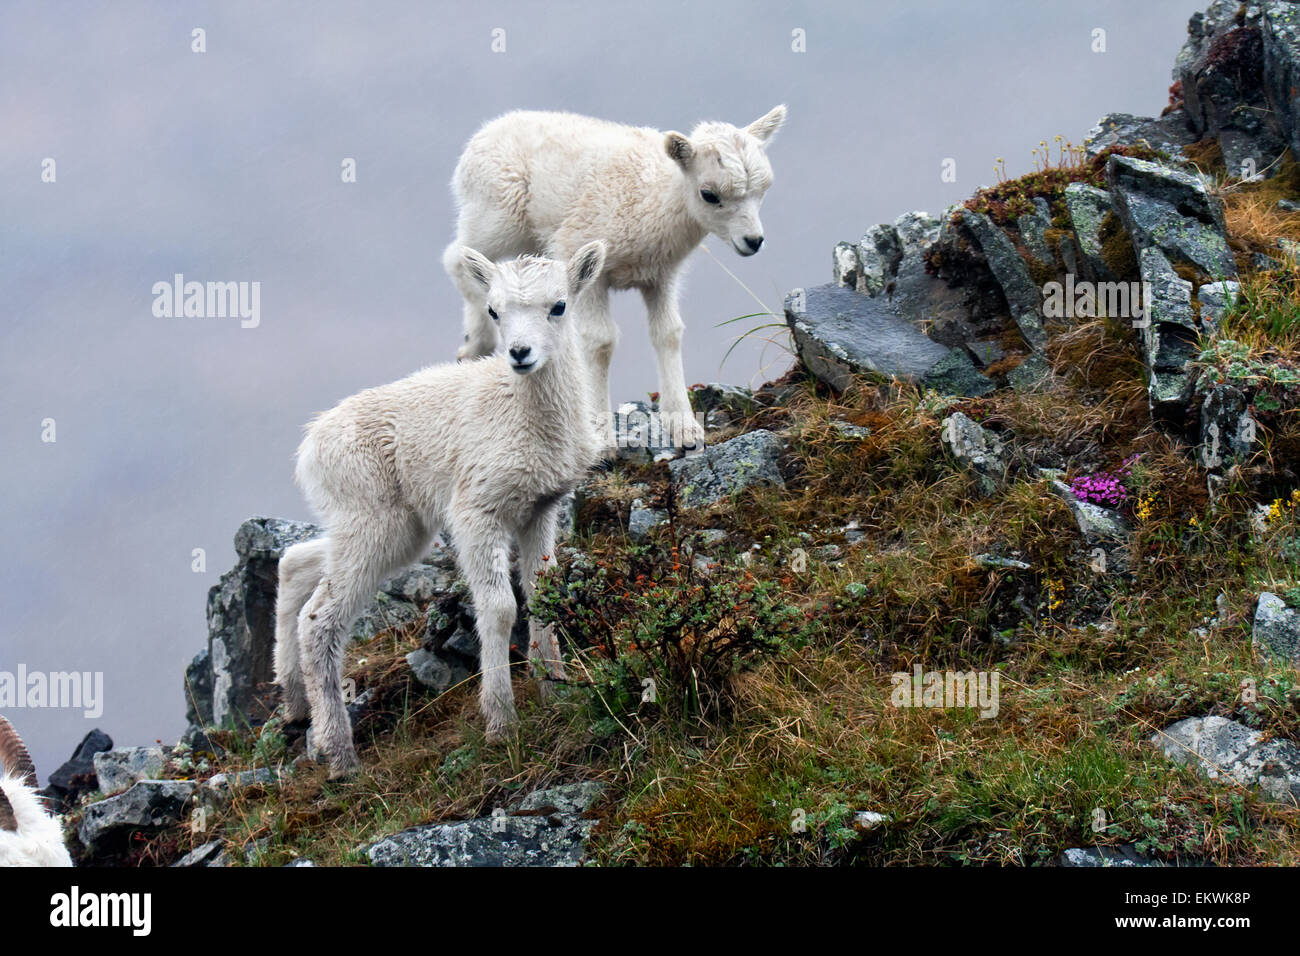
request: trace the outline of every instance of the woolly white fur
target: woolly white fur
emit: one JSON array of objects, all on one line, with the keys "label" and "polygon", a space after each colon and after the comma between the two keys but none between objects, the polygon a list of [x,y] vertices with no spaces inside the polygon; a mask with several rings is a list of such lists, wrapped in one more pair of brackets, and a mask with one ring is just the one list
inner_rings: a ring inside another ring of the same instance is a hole
[{"label": "woolly white fur", "polygon": [[[496,264],[471,249],[458,248],[452,266],[459,286],[470,287],[499,318],[492,320],[503,343],[503,354],[464,363],[429,367],[395,383],[359,392],[313,420],[298,453],[296,479],[327,528],[326,536],[288,548],[280,561],[276,632],[276,672],[289,722],[310,717],[315,737],[335,777],[355,772],[358,764],[342,690],[342,653],[350,625],[383,580],[419,558],[439,530],[449,531],[476,610],[482,677],[480,703],[490,735],[499,735],[515,718],[509,666],[509,635],[518,611],[510,577],[510,549],[518,545],[520,584],[531,597],[537,572],[553,560],[558,504],[598,459],[600,436],[593,430],[586,365],[578,351],[570,302],[601,276],[605,247],[598,241],[579,247],[567,263],[532,257]],[[564,678],[554,631],[530,621],[530,658],[539,677]]]},{"label": "woolly white fur", "polygon": [[[778,106],[744,129],[720,122],[701,123],[688,136],[557,112],[513,112],[487,123],[469,141],[454,172],[452,189],[459,208],[458,239],[448,249],[443,261],[465,297],[463,359],[490,354],[499,343],[477,290],[458,279],[457,249],[467,244],[496,259],[527,253],[565,258],[586,241],[599,237],[607,243],[606,271],[579,303],[580,327],[591,371],[592,408],[604,423],[606,442],[611,442],[608,372],[618,332],[609,315],[608,290],[636,288],[644,298],[658,366],[661,412],[683,446],[703,445],[703,431],[691,414],[681,357],[683,326],[678,307],[678,277],[683,261],[712,232],[743,256],[755,253],[764,236],[758,210],[773,176],[764,148],[787,117],[785,106]],[[705,201],[704,191],[718,199],[716,204]]]}]

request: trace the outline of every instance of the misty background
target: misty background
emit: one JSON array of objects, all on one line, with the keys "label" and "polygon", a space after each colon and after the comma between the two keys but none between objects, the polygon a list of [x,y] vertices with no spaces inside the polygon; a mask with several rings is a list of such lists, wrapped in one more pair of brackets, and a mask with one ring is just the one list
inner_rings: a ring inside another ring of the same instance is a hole
[{"label": "misty background", "polygon": [[[1010,177],[1032,170],[1032,147],[1059,134],[1078,143],[1105,112],[1160,113],[1188,18],[1204,0],[1026,0],[799,3],[742,0],[699,2],[398,3],[394,2],[46,3],[5,1],[0,21],[0,450],[0,670],[104,672],[104,713],[92,721],[79,710],[8,710],[45,778],[96,725],[122,745],[173,743],[184,729],[183,670],[206,642],[205,592],[234,561],[232,535],[249,515],[312,518],[292,482],[292,457],[307,419],[353,392],[453,358],[460,336],[460,302],[439,261],[455,230],[448,182],[462,146],[481,123],[513,108],[561,109],[684,133],[704,118],[746,124],[783,101],[790,118],[769,148],[776,179],[762,210],[767,242],[759,255],[743,260],[713,237],[691,258],[682,298],[687,382],[762,383],[787,369],[790,355],[755,338],[718,365],[738,328],[717,323],[767,307],[778,312],[788,289],[829,281],[832,245],[915,208],[937,213],[994,180],[993,160],[1003,156]],[[152,285],[179,272],[188,280],[261,282],[261,325],[246,330],[236,318],[155,318]],[[623,335],[610,376],[615,403],[658,388],[640,296],[621,292],[613,305]],[[206,53],[190,52],[193,28],[206,30]],[[343,159],[356,159],[357,183],[341,182]],[[943,159],[956,160],[957,182],[940,181]],[[57,182],[41,182],[45,159],[56,160]],[[57,442],[42,442],[43,420],[55,420]],[[1106,30],[1106,53],[1092,52],[1095,28]],[[192,571],[194,548],[206,550],[206,571]],[[793,30],[805,31],[807,52],[792,51]],[[504,29],[506,52],[491,52],[495,28]]]}]

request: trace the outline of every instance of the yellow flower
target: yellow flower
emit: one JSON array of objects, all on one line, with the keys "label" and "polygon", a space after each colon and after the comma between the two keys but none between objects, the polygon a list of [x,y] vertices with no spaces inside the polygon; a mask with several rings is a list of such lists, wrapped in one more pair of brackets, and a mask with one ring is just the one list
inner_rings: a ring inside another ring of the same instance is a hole
[{"label": "yellow flower", "polygon": [[1140,499],[1137,507],[1135,510],[1135,515],[1139,521],[1144,522],[1150,518],[1153,512],[1154,496],[1146,498]]}]

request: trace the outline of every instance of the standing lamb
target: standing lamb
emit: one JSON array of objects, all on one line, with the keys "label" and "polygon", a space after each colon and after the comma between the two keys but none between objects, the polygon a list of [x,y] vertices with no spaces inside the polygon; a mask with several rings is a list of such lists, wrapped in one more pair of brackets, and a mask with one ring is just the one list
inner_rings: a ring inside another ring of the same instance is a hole
[{"label": "standing lamb", "polygon": [[[515,717],[509,666],[509,637],[518,611],[508,562],[512,545],[518,544],[520,584],[530,598],[538,571],[553,561],[559,503],[599,458],[599,436],[591,426],[587,372],[578,348],[568,303],[601,276],[605,246],[597,240],[580,247],[567,263],[535,257],[497,264],[467,247],[458,253],[457,281],[476,288],[509,353],[478,361],[425,368],[395,383],[362,391],[314,419],[299,450],[295,478],[326,525],[327,536],[289,547],[279,563],[275,664],[287,721],[310,720],[333,777],[347,776],[359,767],[342,688],[343,649],[351,623],[385,578],[418,559],[438,530],[450,530],[476,610],[482,677],[480,704],[490,738],[500,735]],[[537,677],[564,678],[555,632],[530,621],[530,660]]]},{"label": "standing lamb", "polygon": [[72,861],[66,847],[60,821],[45,810],[36,789],[37,780],[34,767],[26,747],[9,721],[0,716],[0,867],[72,867]]},{"label": "standing lamb", "polygon": [[456,167],[451,187],[459,208],[458,239],[448,247],[443,262],[465,298],[463,359],[491,354],[498,340],[476,285],[459,280],[458,249],[467,244],[496,259],[528,253],[564,258],[589,238],[600,236],[607,242],[606,269],[577,307],[592,374],[592,409],[605,419],[605,442],[612,443],[607,372],[619,332],[609,315],[608,290],[638,288],[647,306],[650,337],[656,351],[664,429],[681,448],[703,445],[703,430],[691,413],[681,355],[683,325],[678,308],[678,276],[682,263],[710,232],[726,241],[740,256],[754,255],[764,242],[758,208],[773,178],[765,147],[786,119],[786,108],[779,105],[744,129],[720,122],[700,123],[689,135],[628,126],[568,113],[516,111],[489,122],[471,138]]}]

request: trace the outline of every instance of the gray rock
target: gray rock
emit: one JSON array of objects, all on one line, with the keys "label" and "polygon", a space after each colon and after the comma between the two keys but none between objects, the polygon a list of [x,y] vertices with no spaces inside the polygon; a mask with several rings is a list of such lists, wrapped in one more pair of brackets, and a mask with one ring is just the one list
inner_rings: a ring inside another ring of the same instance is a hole
[{"label": "gray rock", "polygon": [[1182,147],[1195,141],[1197,137],[1187,129],[1185,114],[1180,109],[1164,117],[1157,118],[1136,116],[1125,113],[1112,113],[1102,117],[1088,133],[1084,143],[1086,155],[1091,159],[1110,147],[1144,145],[1176,157],[1182,156]]},{"label": "gray rock", "polygon": [[1297,103],[1294,90],[1300,89],[1300,12],[1293,4],[1273,1],[1262,3],[1262,30],[1265,90],[1268,102],[1276,111],[1281,131],[1294,154],[1300,156],[1300,107]]},{"label": "gray rock", "polygon": [[268,787],[277,783],[279,778],[276,771],[266,766],[238,772],[234,774],[221,773],[214,775],[203,782],[198,789],[197,799],[202,803],[219,806],[227,803],[235,793],[254,787]]},{"label": "gray rock", "polygon": [[1041,353],[1033,353],[1007,374],[1007,381],[1017,392],[1026,393],[1049,390],[1055,383],[1055,377],[1051,365]]},{"label": "gray rock", "polygon": [[719,383],[711,383],[690,389],[690,397],[694,411],[704,415],[706,427],[712,429],[739,424],[755,412],[759,406],[751,389],[745,387]]},{"label": "gray rock", "polygon": [[51,809],[58,813],[66,813],[74,807],[81,795],[99,789],[94,764],[94,757],[97,753],[113,749],[113,741],[108,735],[97,729],[91,731],[79,744],[72,757],[49,775],[46,787],[39,792],[47,801]]},{"label": "gray rock", "polygon": [[279,557],[289,546],[319,536],[323,531],[313,524],[270,518],[252,518],[242,524],[235,535],[236,565],[209,590],[207,608],[212,696],[212,713],[198,713],[196,722],[206,726],[266,718],[266,708],[259,696],[259,686],[273,682],[274,610]]},{"label": "gray rock", "polygon": [[1139,260],[1142,280],[1148,284],[1150,295],[1143,331],[1144,360],[1152,373],[1149,385],[1150,404],[1156,417],[1166,417],[1182,411],[1187,401],[1188,363],[1196,357],[1200,331],[1191,302],[1192,284],[1176,274],[1167,258],[1157,248],[1143,248]]},{"label": "gray rock", "polygon": [[1072,848],[1065,850],[1058,859],[1058,865],[1064,867],[1162,867],[1166,864],[1143,856],[1131,845]]},{"label": "gray rock", "polygon": [[778,436],[764,428],[738,436],[721,444],[709,447],[699,456],[674,460],[669,465],[671,478],[678,490],[680,503],[687,508],[704,507],[722,500],[748,487],[761,484],[784,486],[784,479],[778,464],[785,445]]},{"label": "gray rock", "polygon": [[353,624],[349,634],[349,641],[363,641],[388,630],[400,630],[416,622],[421,616],[420,609],[413,603],[395,598],[384,592],[380,592],[372,602],[362,612]]},{"label": "gray rock", "polygon": [[78,830],[78,836],[84,846],[93,854],[101,853],[126,838],[131,833],[141,831],[152,832],[180,821],[193,799],[197,785],[191,781],[150,780],[139,782],[123,793],[86,806]]},{"label": "gray rock", "polygon": [[1041,322],[1026,324],[1026,316],[1036,317],[1040,311],[1041,299],[1040,290],[1034,282],[1024,261],[1007,235],[984,214],[963,209],[960,221],[979,247],[1005,297],[1010,314],[1016,320],[1028,344],[1035,349],[1041,349],[1047,342],[1041,328]]},{"label": "gray rock", "polygon": [[1238,272],[1226,239],[1222,208],[1218,200],[1210,195],[1198,177],[1160,164],[1112,154],[1107,162],[1107,181],[1119,215],[1140,257],[1144,250],[1155,246],[1173,261],[1191,264],[1212,278],[1235,278]]},{"label": "gray rock", "polygon": [[870,227],[858,243],[857,252],[860,269],[856,290],[870,296],[880,295],[886,288],[892,276],[896,275],[903,253],[903,247],[897,230],[893,225],[884,224]]},{"label": "gray rock", "polygon": [[425,647],[420,647],[408,654],[406,659],[414,677],[419,683],[437,694],[445,693],[456,681],[451,665]]},{"label": "gray rock", "polygon": [[628,531],[631,538],[636,541],[642,541],[647,537],[652,529],[666,522],[668,517],[666,511],[646,507],[640,498],[633,500],[630,508],[628,522]]},{"label": "gray rock", "polygon": [[682,445],[681,434],[674,435],[674,429],[680,431],[681,425],[666,421],[657,409],[652,408],[644,402],[636,401],[623,403],[615,411],[614,419],[615,441],[619,460],[639,462],[663,460],[673,457]]},{"label": "gray rock", "polygon": [[92,757],[99,791],[105,795],[117,793],[127,789],[142,780],[160,778],[166,763],[166,755],[161,747],[123,747],[97,753]]},{"label": "gray rock", "polygon": [[937,240],[940,228],[940,221],[925,211],[911,211],[900,215],[895,221],[894,226],[905,254],[910,251],[921,248]]},{"label": "gray rock", "polygon": [[1091,543],[1122,543],[1132,531],[1132,527],[1120,513],[1091,502],[1081,500],[1076,497],[1068,485],[1059,480],[1052,480],[1050,485],[1052,490],[1068,505],[1085,540]]},{"label": "gray rock", "polygon": [[589,781],[535,792],[522,799],[512,811],[501,810],[488,817],[460,822],[417,826],[381,840],[370,846],[366,852],[372,865],[442,867],[470,866],[493,867],[499,866],[564,867],[581,865],[585,855],[585,844],[596,821],[582,816],[604,791],[601,783]]},{"label": "gray rock", "polygon": [[956,412],[944,419],[941,434],[941,441],[958,465],[973,474],[979,492],[985,496],[993,496],[1006,479],[1006,464],[1002,457],[1004,450],[1002,443],[992,434],[961,412]]},{"label": "gray rock", "polygon": [[1200,310],[1202,326],[1205,332],[1212,332],[1235,304],[1240,291],[1240,283],[1232,280],[1223,280],[1204,283],[1197,289],[1196,296],[1201,306]]},{"label": "gray rock", "polygon": [[946,348],[930,339],[898,314],[888,302],[880,298],[870,298],[833,285],[824,285],[792,293],[785,301],[785,313],[801,362],[818,378],[839,392],[848,387],[856,375],[868,373],[917,381],[948,353]]},{"label": "gray rock", "polygon": [[605,785],[597,781],[582,781],[536,791],[524,797],[514,809],[521,811],[531,811],[548,810],[552,812],[558,812],[579,814],[587,811],[604,793]]},{"label": "gray rock", "polygon": [[213,840],[202,845],[187,853],[174,863],[171,867],[178,868],[193,868],[210,866],[222,852],[224,848],[224,842],[220,840]]},{"label": "gray rock", "polygon": [[1032,566],[1025,562],[1013,559],[1001,557],[989,554],[980,554],[975,556],[975,561],[977,565],[984,568],[995,569],[1030,570]]},{"label": "gray rock", "polygon": [[1300,609],[1290,607],[1278,596],[1270,592],[1263,592],[1259,598],[1253,622],[1252,644],[1267,657],[1289,662],[1300,667]]},{"label": "gray rock", "polygon": [[837,285],[856,290],[861,280],[862,268],[856,244],[842,241],[837,243],[833,251],[832,274],[833,282]]},{"label": "gray rock", "polygon": [[426,604],[435,598],[448,593],[455,584],[456,576],[453,570],[429,564],[418,564],[404,571],[381,585],[381,592],[399,600],[419,605]]},{"label": "gray rock", "polygon": [[1265,740],[1264,735],[1240,723],[1219,716],[1208,716],[1203,718],[1192,717],[1178,722],[1152,737],[1150,742],[1170,759],[1178,763],[1192,765],[1208,779],[1233,783],[1245,787],[1258,787],[1263,797],[1300,805],[1300,747],[1284,739]]},{"label": "gray rock", "polygon": [[1018,217],[1017,224],[1023,243],[1034,258],[1043,265],[1054,266],[1056,261],[1046,235],[1046,230],[1051,228],[1051,218],[1045,202],[1038,196],[1041,206],[1036,203],[1034,212]]},{"label": "gray rock", "polygon": [[1118,281],[1120,277],[1115,275],[1105,260],[1101,235],[1102,224],[1106,216],[1114,211],[1110,195],[1105,191],[1083,183],[1072,183],[1065,188],[1065,197],[1073,231],[1083,258],[1084,278],[1091,281]]},{"label": "gray rock", "polygon": [[840,439],[851,441],[859,441],[868,438],[871,433],[870,427],[857,425],[833,418],[829,423],[830,427]]},{"label": "gray rock", "polygon": [[968,343],[966,347],[976,361],[985,368],[1005,358],[1007,353],[996,340],[985,340]]},{"label": "gray rock", "polygon": [[970,357],[964,349],[954,346],[945,357],[941,359],[927,372],[922,381],[924,385],[944,395],[971,397],[981,397],[989,394],[996,390],[995,383],[976,369]]},{"label": "gray rock", "polygon": [[1209,389],[1201,405],[1200,422],[1201,445],[1199,455],[1202,466],[1208,469],[1217,469],[1228,465],[1232,460],[1245,458],[1254,450],[1256,427],[1245,394],[1234,386],[1227,384],[1216,384]]}]

